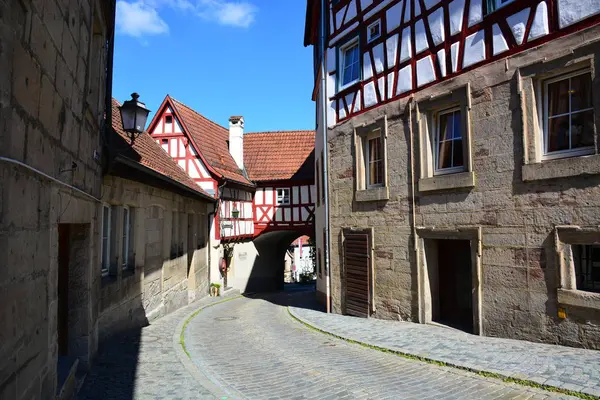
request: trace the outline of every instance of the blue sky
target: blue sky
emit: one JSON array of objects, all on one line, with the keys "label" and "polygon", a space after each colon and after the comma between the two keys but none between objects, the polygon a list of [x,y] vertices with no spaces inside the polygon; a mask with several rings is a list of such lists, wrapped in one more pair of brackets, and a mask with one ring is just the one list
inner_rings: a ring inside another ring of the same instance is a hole
[{"label": "blue sky", "polygon": [[306,0],[118,0],[113,85],[113,96],[121,102],[129,98],[132,91],[137,91],[150,109],[155,112],[167,94],[181,101],[212,120],[227,127],[230,115],[244,115],[246,132],[278,130],[315,129],[315,106],[311,99],[313,86],[312,49],[302,47]]}]

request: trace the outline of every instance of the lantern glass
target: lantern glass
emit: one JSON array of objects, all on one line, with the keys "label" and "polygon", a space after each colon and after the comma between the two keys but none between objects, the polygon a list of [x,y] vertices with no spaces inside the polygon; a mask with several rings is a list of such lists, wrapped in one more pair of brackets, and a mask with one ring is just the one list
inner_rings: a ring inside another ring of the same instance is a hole
[{"label": "lantern glass", "polygon": [[138,101],[139,96],[136,92],[131,95],[132,99],[124,102],[124,104],[120,107],[121,119],[122,117],[123,130],[133,135],[139,134],[144,131],[147,120],[150,111],[146,108],[144,103]]}]

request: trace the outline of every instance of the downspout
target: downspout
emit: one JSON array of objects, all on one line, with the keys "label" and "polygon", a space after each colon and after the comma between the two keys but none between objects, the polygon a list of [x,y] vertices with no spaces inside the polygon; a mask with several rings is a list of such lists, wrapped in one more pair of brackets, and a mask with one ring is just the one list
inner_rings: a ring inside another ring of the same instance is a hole
[{"label": "downspout", "polygon": [[329,244],[330,240],[329,217],[328,168],[327,115],[327,105],[326,68],[325,64],[326,48],[327,12],[327,0],[321,0],[320,25],[321,59],[321,82],[320,86],[321,110],[321,119],[320,123],[323,136],[323,152],[324,156],[322,168],[323,172],[324,212],[324,228],[325,230],[324,257],[326,276],[326,309],[328,313],[332,313],[331,288],[331,275],[329,253],[330,248]]},{"label": "downspout", "polygon": [[[422,297],[422,279],[419,266],[420,264],[420,256],[419,251],[417,230],[416,213],[416,204],[415,195],[416,191],[415,178],[415,166],[414,145],[415,141],[414,137],[413,112],[415,110],[414,97],[412,96],[408,99],[409,116],[408,120],[409,124],[410,150],[411,180],[411,213],[413,241],[413,250],[415,254],[415,260],[417,268],[417,280],[418,312],[418,316],[419,322],[422,322],[421,310],[423,310]],[[416,105],[417,118],[416,122],[420,127],[420,114],[417,106]]]}]

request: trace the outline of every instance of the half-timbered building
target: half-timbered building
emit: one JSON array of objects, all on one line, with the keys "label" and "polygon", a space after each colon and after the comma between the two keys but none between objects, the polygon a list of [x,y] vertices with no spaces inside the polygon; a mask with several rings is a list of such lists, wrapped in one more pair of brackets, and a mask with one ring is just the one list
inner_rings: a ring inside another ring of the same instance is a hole
[{"label": "half-timbered building", "polygon": [[[244,118],[240,116],[231,116],[228,129],[208,119],[179,101],[167,96],[147,129],[152,137],[202,189],[216,197],[215,206],[210,215],[210,233],[211,247],[217,250],[210,255],[211,280],[244,291],[268,290],[280,287],[283,282],[283,255],[278,249],[287,249],[286,240],[280,241],[282,236],[292,235],[290,242],[301,234],[312,234],[314,214],[314,191],[311,155],[314,147],[314,131],[273,132],[244,134]],[[279,234],[265,236],[258,243],[254,240],[263,234],[277,231]]]},{"label": "half-timbered building", "polygon": [[317,111],[316,179],[328,183],[329,220],[320,220],[326,213],[317,205],[317,233],[330,227],[328,238],[317,237],[318,253],[326,253],[328,241],[331,268],[319,276],[318,291],[331,302],[333,311],[362,316],[442,323],[477,334],[508,337],[600,348],[600,202],[600,173],[599,106],[600,2],[591,0],[307,0],[305,45],[314,45],[315,95]]}]

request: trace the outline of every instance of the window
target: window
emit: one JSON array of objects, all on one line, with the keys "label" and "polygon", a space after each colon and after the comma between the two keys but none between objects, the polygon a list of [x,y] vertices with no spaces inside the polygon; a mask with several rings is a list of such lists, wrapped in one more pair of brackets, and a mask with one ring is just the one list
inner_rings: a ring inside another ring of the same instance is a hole
[{"label": "window", "polygon": [[110,247],[111,225],[111,207],[108,205],[103,205],[102,224],[102,232],[101,255],[101,268],[102,276],[106,276],[109,274],[110,260]]},{"label": "window", "polygon": [[165,116],[165,123],[168,124],[172,124],[173,120],[173,119],[172,115],[169,115]]},{"label": "window", "polygon": [[289,205],[290,203],[290,189],[288,188],[280,188],[282,189],[277,189],[277,205]]},{"label": "window", "polygon": [[435,174],[443,174],[463,171],[464,169],[462,122],[461,112],[459,108],[456,108],[438,113],[436,124],[436,138],[435,143],[436,147],[435,160]]},{"label": "window", "polygon": [[514,1],[515,0],[487,0],[487,12],[488,14],[493,12],[502,7]]},{"label": "window", "polygon": [[380,20],[378,20],[368,26],[367,31],[367,42],[369,43],[378,38],[381,36],[381,24]]},{"label": "window", "polygon": [[351,41],[340,48],[341,70],[340,90],[345,88],[359,81],[360,77],[360,59],[358,38],[356,38]]},{"label": "window", "polygon": [[365,158],[366,180],[366,184],[367,188],[382,186],[384,182],[383,175],[383,155],[381,134],[380,129],[376,129],[375,131],[365,138]]},{"label": "window", "polygon": [[590,70],[576,71],[571,74],[548,80],[544,82],[544,109],[543,126],[544,158],[548,159],[589,154],[594,153],[594,113],[592,103],[592,82]]},{"label": "window", "polygon": [[123,226],[122,249],[122,268],[126,270],[126,269],[130,269],[133,267],[132,263],[133,259],[132,254],[133,254],[132,249],[133,248],[132,243],[133,232],[132,225],[132,211],[129,207],[125,206],[123,209]]},{"label": "window", "polygon": [[572,245],[574,265],[575,263],[576,286],[577,290],[590,291],[600,293],[600,245]]},{"label": "window", "polygon": [[[354,149],[355,192],[354,200],[358,202],[363,202],[389,200],[389,190],[387,176],[387,152],[386,148],[387,134],[387,116],[383,116],[372,124],[355,128],[353,141]],[[328,177],[322,172],[322,178],[324,181]],[[322,193],[323,197],[327,193]]]}]

